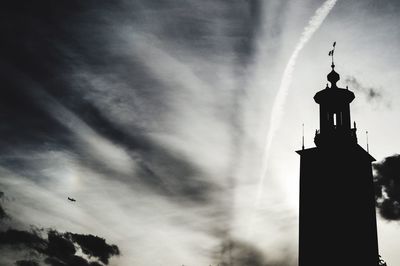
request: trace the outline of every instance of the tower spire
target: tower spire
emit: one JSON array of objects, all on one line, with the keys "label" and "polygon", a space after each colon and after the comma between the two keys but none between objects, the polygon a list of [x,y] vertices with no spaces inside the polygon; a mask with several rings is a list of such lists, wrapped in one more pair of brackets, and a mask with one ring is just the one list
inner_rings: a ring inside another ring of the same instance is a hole
[{"label": "tower spire", "polygon": [[304,144],[304,122],[302,125],[302,149],[303,151],[305,147]]},{"label": "tower spire", "polygon": [[337,88],[336,82],[337,83],[340,79],[340,75],[334,70],[335,66],[334,61],[334,55],[336,43],[335,41],[333,44],[333,49],[329,51],[328,55],[331,56],[332,62],[331,66],[332,70],[331,71],[327,76],[328,80],[331,84],[331,88]]},{"label": "tower spire", "polygon": [[334,66],[335,68],[334,61],[334,53],[336,44],[336,40],[333,44],[333,49],[329,51],[328,55],[331,56],[332,62],[331,66],[333,70]]}]

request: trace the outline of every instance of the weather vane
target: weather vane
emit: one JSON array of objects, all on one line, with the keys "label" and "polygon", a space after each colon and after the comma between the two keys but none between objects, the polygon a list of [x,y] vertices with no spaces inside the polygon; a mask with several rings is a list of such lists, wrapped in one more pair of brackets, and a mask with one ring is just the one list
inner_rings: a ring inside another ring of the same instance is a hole
[{"label": "weather vane", "polygon": [[328,55],[331,56],[332,60],[332,67],[334,67],[334,53],[336,44],[336,40],[333,44],[333,49],[329,51]]}]

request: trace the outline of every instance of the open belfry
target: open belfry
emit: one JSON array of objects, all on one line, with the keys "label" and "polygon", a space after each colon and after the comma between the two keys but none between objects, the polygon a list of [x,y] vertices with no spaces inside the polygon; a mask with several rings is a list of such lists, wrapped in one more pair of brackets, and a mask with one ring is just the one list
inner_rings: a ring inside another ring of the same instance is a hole
[{"label": "open belfry", "polygon": [[300,150],[296,152],[300,155],[300,201],[299,224],[299,266],[377,266],[379,261],[374,189],[371,163],[376,160],[357,143],[356,124],[351,122],[350,104],[355,98],[354,93],[347,88],[340,88],[337,84],[341,77],[335,70],[333,58],[334,49],[328,53],[332,58],[331,72],[327,76],[330,85],[315,94],[314,99],[319,106],[320,129],[316,131],[314,140],[316,147]]}]

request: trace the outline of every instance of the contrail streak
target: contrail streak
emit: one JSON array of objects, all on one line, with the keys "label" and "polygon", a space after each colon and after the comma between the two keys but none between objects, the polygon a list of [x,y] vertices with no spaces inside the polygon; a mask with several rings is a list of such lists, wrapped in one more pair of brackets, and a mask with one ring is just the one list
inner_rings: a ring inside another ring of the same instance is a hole
[{"label": "contrail streak", "polygon": [[268,163],[272,141],[280,125],[283,114],[283,109],[288,93],[292,80],[292,76],[298,55],[313,35],[321,25],[338,0],[328,0],[320,7],[319,7],[309,21],[307,26],[305,27],[299,40],[285,68],[281,81],[280,86],[274,101],[270,118],[269,129],[267,134],[266,147],[264,151],[264,162],[258,186],[258,191],[257,195],[256,206],[258,205],[262,195],[265,176],[268,168]]}]

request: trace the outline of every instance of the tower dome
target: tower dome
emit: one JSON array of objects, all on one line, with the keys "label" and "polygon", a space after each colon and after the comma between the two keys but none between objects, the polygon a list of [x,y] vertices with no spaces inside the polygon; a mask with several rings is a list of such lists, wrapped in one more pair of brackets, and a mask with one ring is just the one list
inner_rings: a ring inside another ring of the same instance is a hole
[{"label": "tower dome", "polygon": [[334,69],[335,65],[333,64],[330,66],[332,67],[332,71],[327,75],[327,80],[331,83],[331,87],[337,88],[337,87],[336,83],[340,80],[340,76]]}]

